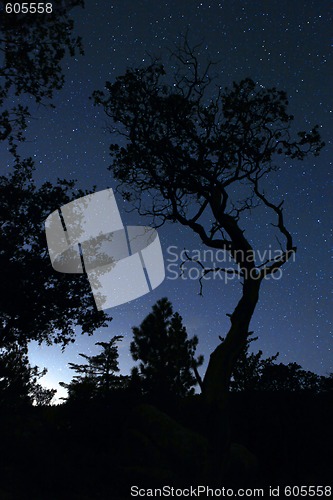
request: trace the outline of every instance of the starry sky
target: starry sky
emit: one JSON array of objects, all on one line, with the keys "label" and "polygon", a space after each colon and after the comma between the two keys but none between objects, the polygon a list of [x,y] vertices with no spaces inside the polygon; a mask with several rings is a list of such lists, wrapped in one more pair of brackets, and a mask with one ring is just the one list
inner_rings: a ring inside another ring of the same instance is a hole
[{"label": "starry sky", "polygon": [[[161,2],[148,0],[98,1],[87,0],[85,9],[72,10],[77,33],[83,37],[85,56],[64,60],[65,86],[54,98],[55,110],[36,106],[27,131],[27,142],[21,149],[22,154],[33,155],[36,165],[36,183],[59,178],[76,178],[79,186],[88,189],[95,183],[100,190],[116,185],[107,167],[110,163],[108,148],[111,138],[105,128],[107,121],[101,110],[93,106],[89,97],[95,89],[102,89],[106,80],[112,81],[129,67],[135,67],[149,62],[149,54],[162,56],[179,41],[180,35],[188,30],[190,43],[201,43],[200,58],[220,61],[217,67],[218,81],[223,87],[248,76],[264,87],[276,86],[288,93],[291,113],[295,115],[295,127],[302,131],[318,123],[326,145],[319,158],[310,157],[303,162],[284,162],[267,187],[274,200],[285,200],[285,220],[298,248],[296,260],[285,265],[281,279],[263,283],[260,300],[251,324],[251,329],[258,338],[254,350],[262,349],[266,357],[280,351],[280,363],[297,362],[304,368],[320,374],[332,372],[332,254],[332,147],[331,138],[333,111],[332,92],[332,1],[240,0],[176,0]],[[169,225],[159,230],[167,268],[164,283],[148,295],[108,311],[114,318],[108,327],[96,332],[92,338],[78,334],[77,341],[63,352],[57,347],[30,345],[30,362],[49,369],[43,385],[57,388],[58,381],[69,381],[73,375],[67,362],[77,362],[79,353],[96,354],[95,342],[122,334],[124,338],[119,348],[121,372],[128,373],[133,363],[129,351],[132,326],[139,325],[159,297],[167,296],[182,316],[190,336],[196,334],[199,338],[198,353],[203,353],[207,362],[210,353],[229,329],[229,320],[225,313],[231,313],[240,296],[241,286],[237,280],[225,284],[222,279],[206,280],[202,297],[198,295],[200,285],[185,273],[183,278],[174,279],[168,265],[182,249],[203,251],[199,239],[185,228]],[[269,232],[266,217],[260,211],[244,222],[252,243],[267,247],[271,244],[275,249],[276,239]],[[146,224],[137,215],[127,213],[125,204],[117,198],[124,224]],[[58,397],[65,394],[61,388]]]}]

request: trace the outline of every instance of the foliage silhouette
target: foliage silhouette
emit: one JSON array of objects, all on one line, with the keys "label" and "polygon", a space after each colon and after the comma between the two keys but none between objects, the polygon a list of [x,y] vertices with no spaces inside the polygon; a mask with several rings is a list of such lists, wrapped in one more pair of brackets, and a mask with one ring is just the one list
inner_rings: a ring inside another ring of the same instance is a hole
[{"label": "foliage silhouette", "polygon": [[328,384],[329,377],[320,376],[310,371],[303,370],[301,366],[294,362],[286,365],[282,363],[276,363],[279,353],[265,359],[262,358],[263,353],[260,349],[257,353],[249,353],[250,344],[258,339],[258,337],[254,337],[248,339],[235,364],[232,374],[230,385],[230,390],[236,392],[251,392],[255,391],[278,392],[296,392],[301,393],[304,391],[312,393],[318,393],[323,391]]},{"label": "foliage silhouette", "polygon": [[324,392],[333,393],[333,373],[331,373],[327,376],[322,378],[321,385],[321,391]]},{"label": "foliage silhouette", "polygon": [[[285,222],[282,202],[274,202],[264,187],[268,180],[285,160],[303,160],[312,154],[318,155],[323,145],[316,125],[309,132],[301,131],[295,134],[292,126],[293,118],[287,111],[288,101],[285,91],[259,86],[249,77],[223,90],[219,87],[212,88],[212,62],[201,71],[198,57],[185,38],[184,42],[174,54],[176,69],[170,76],[159,60],[153,60],[150,65],[127,70],[125,74],[106,84],[104,91],[94,91],[93,96],[95,104],[101,106],[110,120],[110,132],[120,134],[121,141],[111,144],[110,150],[113,160],[110,170],[118,182],[118,188],[124,197],[133,202],[140,214],[149,216],[157,226],[168,221],[177,222],[190,229],[199,236],[205,246],[226,251],[238,266],[233,273],[242,280],[241,298],[230,317],[231,325],[225,339],[211,355],[203,382],[203,394],[209,406],[223,408],[226,403],[231,372],[249,334],[249,325],[258,300],[262,282],[278,271],[296,253],[296,246]],[[268,258],[267,262],[256,262],[255,239],[259,248],[262,235],[254,228],[248,237],[243,230],[244,216],[260,204],[273,218],[276,230],[284,242],[277,257]]]},{"label": "foliage silhouette", "polygon": [[118,348],[116,344],[124,337],[115,335],[109,342],[98,342],[94,344],[102,347],[102,351],[98,355],[90,356],[83,354],[79,355],[86,360],[86,364],[81,364],[69,363],[70,368],[77,373],[69,384],[62,382],[59,384],[68,390],[68,401],[87,401],[93,399],[109,396],[112,391],[125,388],[128,383],[128,376],[118,375],[119,370],[118,361]]},{"label": "foliage silhouette", "polygon": [[27,354],[27,350],[14,345],[9,349],[0,349],[0,407],[3,408],[17,407],[23,404],[34,404],[38,406],[50,404],[57,390],[43,388],[37,381],[48,372],[45,368],[40,371],[37,366],[32,367],[29,362]]},{"label": "foliage silhouette", "polygon": [[50,343],[60,343],[64,346],[74,339],[76,326],[80,326],[83,333],[92,334],[95,329],[106,325],[107,315],[102,312],[96,312],[89,283],[86,277],[55,272],[51,265],[48,253],[44,228],[44,222],[49,213],[75,198],[88,194],[80,190],[75,189],[72,181],[59,180],[55,186],[48,182],[37,188],[33,182],[31,161],[27,160],[14,168],[14,172],[6,176],[0,176],[0,197],[2,201],[0,211],[0,264],[2,276],[0,283],[0,347],[9,347],[16,343],[25,347],[30,340]]},{"label": "foliage silhouette", "polygon": [[302,392],[304,391],[316,393],[321,392],[323,381],[326,377],[321,377],[310,371],[303,370],[301,366],[294,362],[293,362],[286,365],[282,363],[276,364],[269,364],[265,366],[261,376],[259,388],[266,391],[293,392]]},{"label": "foliage silhouette", "polygon": [[262,359],[263,352],[260,350],[256,353],[249,353],[249,348],[252,342],[256,341],[259,337],[249,337],[246,342],[234,366],[232,373],[230,384],[230,391],[240,392],[258,390],[260,383],[263,371],[267,365],[272,365],[279,355],[279,353],[266,359]]},{"label": "foliage silhouette", "polygon": [[183,325],[181,316],[173,311],[171,302],[166,298],[162,298],[153,305],[152,311],[143,321],[139,327],[132,327],[134,338],[130,345],[130,349],[133,359],[140,362],[138,367],[134,368],[132,376],[140,378],[143,393],[155,399],[165,399],[169,397],[184,397],[195,392],[193,388],[197,382],[195,371],[203,362],[203,356],[195,357],[195,352],[198,342],[197,336],[188,339],[186,329]]},{"label": "foliage silhouette", "polygon": [[[2,63],[0,69],[1,84],[0,89],[0,141],[9,141],[10,149],[18,162],[17,143],[24,140],[24,134],[30,115],[29,107],[30,103],[26,96],[32,97],[37,104],[47,104],[52,98],[55,91],[61,89],[64,83],[64,75],[61,67],[61,63],[68,52],[71,57],[78,53],[83,53],[81,38],[73,36],[74,22],[68,15],[73,6],[83,6],[83,0],[72,1],[52,3],[54,12],[46,14],[29,14],[3,13],[0,20],[0,51],[2,55]],[[3,12],[6,2],[0,1],[0,8]]]},{"label": "foliage silhouette", "polygon": [[[53,3],[53,14],[4,14],[0,21],[0,50],[2,54],[0,97],[0,141],[7,141],[14,157],[15,167],[9,175],[0,177],[0,195],[1,199],[0,220],[1,231],[0,240],[0,263],[2,274],[0,289],[0,347],[9,347],[17,343],[23,347],[31,340],[62,343],[64,347],[75,335],[75,326],[81,326],[83,331],[91,334],[97,328],[104,325],[107,316],[103,314],[96,315],[88,281],[84,276],[78,278],[70,275],[62,275],[51,268],[46,245],[43,223],[49,213],[77,197],[88,194],[74,188],[74,182],[61,180],[55,185],[47,182],[37,189],[33,180],[33,162],[31,158],[21,159],[17,149],[18,143],[23,140],[30,113],[27,103],[31,104],[31,99],[38,104],[50,104],[55,91],[62,88],[65,78],[60,64],[68,52],[71,57],[82,52],[81,38],[73,36],[73,22],[68,15],[73,6],[84,5],[82,0]],[[4,1],[0,6],[4,10]]]}]

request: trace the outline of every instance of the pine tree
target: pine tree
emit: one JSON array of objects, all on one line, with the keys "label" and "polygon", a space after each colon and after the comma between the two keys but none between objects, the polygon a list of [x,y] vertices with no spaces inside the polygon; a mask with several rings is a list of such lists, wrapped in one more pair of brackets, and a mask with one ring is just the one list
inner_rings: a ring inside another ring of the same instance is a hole
[{"label": "pine tree", "polygon": [[77,373],[69,384],[62,382],[59,384],[68,390],[68,400],[84,400],[93,399],[97,397],[105,397],[112,391],[116,389],[122,388],[126,385],[128,377],[120,375],[118,375],[119,370],[118,361],[118,349],[116,343],[122,339],[122,336],[115,336],[108,342],[98,342],[94,344],[102,347],[102,351],[98,354],[93,356],[89,356],[84,354],[80,354],[88,363],[82,364],[69,363],[70,368]]},{"label": "pine tree", "polygon": [[194,392],[193,388],[197,381],[194,375],[195,371],[203,362],[202,355],[195,359],[195,352],[199,339],[195,336],[189,339],[181,317],[177,312],[173,313],[172,303],[166,298],[162,298],[153,306],[152,311],[143,321],[140,326],[133,328],[134,339],[130,346],[132,356],[135,361],[140,361],[139,365],[133,375],[140,375],[143,392],[153,397],[166,397],[171,395],[182,397]]}]

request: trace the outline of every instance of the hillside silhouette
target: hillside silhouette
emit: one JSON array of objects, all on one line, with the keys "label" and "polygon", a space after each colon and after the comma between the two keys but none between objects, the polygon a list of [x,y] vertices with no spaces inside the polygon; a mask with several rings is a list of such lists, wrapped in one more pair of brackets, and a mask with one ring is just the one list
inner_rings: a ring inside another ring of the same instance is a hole
[{"label": "hillside silhouette", "polygon": [[[225,429],[228,446],[222,455],[217,454],[207,416],[205,403],[195,376],[196,342],[188,338],[180,315],[173,312],[171,303],[166,298],[159,300],[140,327],[133,328],[141,347],[130,347],[136,361],[145,360],[145,370],[139,364],[129,377],[120,375],[118,365],[118,345],[122,337],[115,336],[108,342],[97,343],[101,352],[93,356],[82,355],[83,364],[72,364],[73,380],[65,385],[69,396],[61,405],[49,406],[49,400],[33,400],[31,389],[37,382],[30,371],[27,359],[22,357],[22,384],[17,383],[19,370],[10,363],[2,356],[0,393],[0,435],[3,450],[0,469],[0,497],[6,499],[67,499],[130,498],[130,485],[138,485],[143,488],[160,488],[164,483],[178,488],[208,483],[210,487],[251,488],[300,484],[329,485],[331,474],[333,376],[323,377],[303,370],[293,362],[287,365],[278,362],[278,354],[264,360],[262,352],[248,352],[254,338],[245,345],[233,372],[229,395],[228,409],[220,423]],[[163,364],[151,357],[145,358],[145,347],[153,340],[160,357],[164,358]],[[183,331],[181,344],[191,343],[191,350],[182,349],[179,338],[166,334],[175,324]],[[160,392],[154,383],[160,377]],[[175,346],[182,356],[174,357]],[[192,369],[192,378],[183,374]],[[189,383],[199,391],[195,393],[190,388]]]}]

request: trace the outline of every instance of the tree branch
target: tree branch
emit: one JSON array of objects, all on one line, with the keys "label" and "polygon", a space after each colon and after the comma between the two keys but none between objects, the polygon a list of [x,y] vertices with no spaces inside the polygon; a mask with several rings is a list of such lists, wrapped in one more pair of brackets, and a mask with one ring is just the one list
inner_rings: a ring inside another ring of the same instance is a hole
[{"label": "tree branch", "polygon": [[259,191],[258,183],[258,179],[251,179],[254,188],[254,192],[257,196],[267,207],[271,209],[277,214],[278,222],[274,227],[277,227],[284,236],[286,240],[286,249],[281,255],[278,259],[274,260],[271,265],[265,265],[259,273],[264,276],[272,274],[278,270],[296,251],[297,247],[293,246],[293,242],[291,233],[287,229],[284,223],[282,204],[283,206],[283,200],[278,206],[269,201],[263,193]]}]

